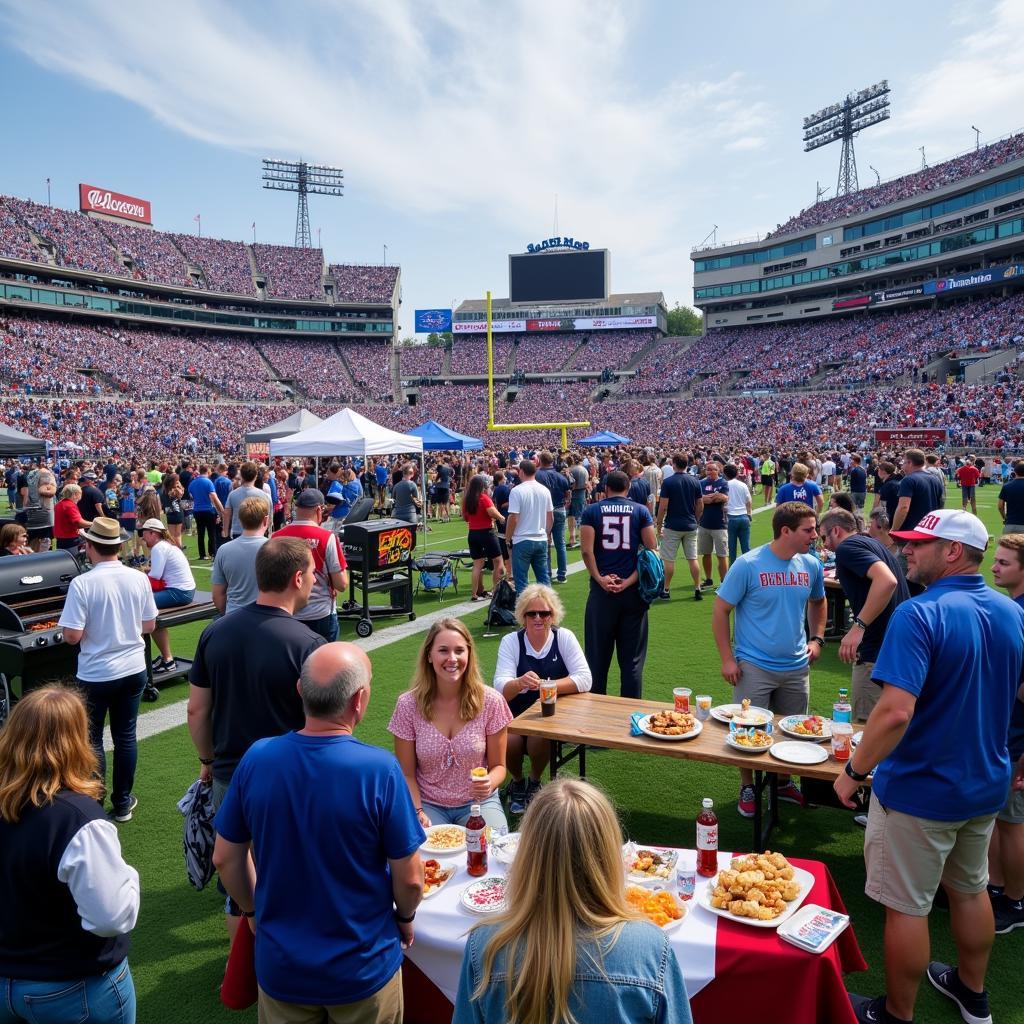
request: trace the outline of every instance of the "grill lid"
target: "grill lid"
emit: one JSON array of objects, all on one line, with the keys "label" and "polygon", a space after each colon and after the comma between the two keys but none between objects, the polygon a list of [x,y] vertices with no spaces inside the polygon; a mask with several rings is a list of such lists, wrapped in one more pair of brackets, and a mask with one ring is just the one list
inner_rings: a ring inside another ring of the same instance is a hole
[{"label": "grill lid", "polygon": [[[71,581],[80,573],[79,563],[69,551],[59,550],[27,555],[0,557],[0,602],[17,609],[36,602],[48,602],[51,607],[61,607]],[[36,604],[40,611],[43,605]]]}]

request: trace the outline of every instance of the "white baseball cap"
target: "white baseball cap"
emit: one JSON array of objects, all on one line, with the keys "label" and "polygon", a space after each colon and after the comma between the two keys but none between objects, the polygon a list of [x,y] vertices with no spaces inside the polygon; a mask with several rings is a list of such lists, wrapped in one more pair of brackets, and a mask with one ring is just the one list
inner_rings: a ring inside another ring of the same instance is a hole
[{"label": "white baseball cap", "polygon": [[165,534],[169,532],[167,528],[160,519],[152,518],[143,522],[137,529],[144,531],[148,530]]},{"label": "white baseball cap", "polygon": [[954,509],[936,509],[923,516],[914,529],[907,531],[891,531],[890,536],[903,541],[926,541],[940,539],[958,542],[984,551],[989,541],[989,534],[983,522],[976,516],[968,512]]}]

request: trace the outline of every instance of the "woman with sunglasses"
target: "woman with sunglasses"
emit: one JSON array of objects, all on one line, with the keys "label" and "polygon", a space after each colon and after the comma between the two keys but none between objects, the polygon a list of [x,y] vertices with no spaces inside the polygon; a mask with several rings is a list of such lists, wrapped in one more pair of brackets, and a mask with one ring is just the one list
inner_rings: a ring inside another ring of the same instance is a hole
[{"label": "woman with sunglasses", "polygon": [[[493,685],[505,698],[513,715],[517,716],[538,701],[540,683],[549,679],[556,684],[559,697],[592,689],[592,675],[579,641],[569,629],[559,627],[565,612],[557,592],[547,585],[535,583],[527,586],[517,598],[515,616],[521,628],[503,638],[499,647]],[[506,762],[511,779],[507,791],[509,813],[521,814],[540,788],[542,774],[550,759],[550,743],[542,738],[509,735]],[[524,780],[523,765],[525,753],[530,757],[529,777]]]},{"label": "woman with sunglasses", "polygon": [[[408,785],[421,825],[467,823],[472,803],[479,803],[488,826],[507,828],[498,791],[505,777],[507,726],[512,716],[502,695],[483,683],[471,635],[460,620],[446,617],[431,626],[421,647],[411,688],[400,696],[388,728],[394,736],[395,752]],[[480,777],[471,777],[472,770],[483,767]]]}]

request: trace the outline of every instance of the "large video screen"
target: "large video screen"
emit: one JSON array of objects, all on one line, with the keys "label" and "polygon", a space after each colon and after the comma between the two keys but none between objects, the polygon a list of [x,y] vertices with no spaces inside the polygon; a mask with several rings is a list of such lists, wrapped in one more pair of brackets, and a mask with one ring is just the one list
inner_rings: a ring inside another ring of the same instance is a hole
[{"label": "large video screen", "polygon": [[548,252],[510,255],[510,299],[513,303],[574,301],[606,299],[608,294],[608,249],[573,252]]}]

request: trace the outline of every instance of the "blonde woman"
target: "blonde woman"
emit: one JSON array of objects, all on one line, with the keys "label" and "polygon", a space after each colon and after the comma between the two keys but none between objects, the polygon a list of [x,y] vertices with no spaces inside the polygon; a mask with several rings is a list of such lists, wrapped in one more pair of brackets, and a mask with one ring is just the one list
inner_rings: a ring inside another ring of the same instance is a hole
[{"label": "blonde woman", "polygon": [[518,851],[508,876],[507,907],[503,915],[469,933],[452,1024],[587,1024],[594,1021],[603,1024],[692,1024],[682,970],[665,933],[633,911],[625,901],[621,829],[610,801],[588,782],[561,778],[541,791],[523,818]]},{"label": "blonde woman", "polygon": [[116,827],[102,810],[103,784],[90,742],[86,710],[81,696],[72,689],[51,685],[31,691],[17,703],[0,735],[0,847],[4,852],[4,868],[0,882],[0,961],[4,966],[0,979],[3,1000],[0,1018],[5,1021],[79,1021],[94,1024],[135,1024],[136,998],[127,959],[128,935],[135,924],[139,907],[139,874],[122,859]]},{"label": "blonde woman", "polygon": [[[536,583],[527,586],[518,596],[514,615],[521,629],[503,637],[499,647],[493,685],[505,698],[514,717],[520,715],[537,701],[541,682],[549,679],[556,684],[559,698],[592,689],[592,674],[580,643],[571,631],[560,626],[564,615],[564,608],[558,595],[550,586]],[[506,758],[510,780],[507,791],[509,813],[521,815],[540,788],[542,775],[550,760],[550,742],[541,738],[509,735]],[[524,754],[530,757],[529,777],[524,779]]]},{"label": "blonde woman", "polygon": [[[505,777],[507,726],[512,716],[502,695],[482,681],[471,634],[459,619],[446,618],[435,623],[428,632],[419,653],[411,689],[400,696],[388,728],[395,738],[395,753],[404,774],[421,824],[466,824],[472,803],[479,803],[486,822],[493,827],[507,827],[498,792]],[[471,778],[471,770],[482,766],[487,772],[479,778]]]}]

